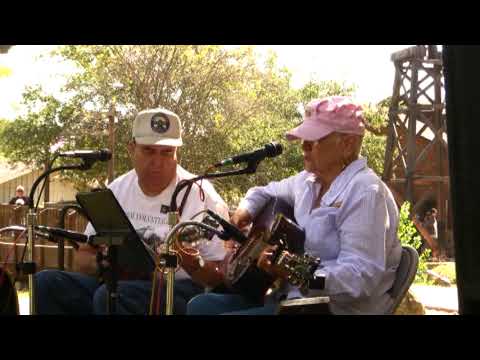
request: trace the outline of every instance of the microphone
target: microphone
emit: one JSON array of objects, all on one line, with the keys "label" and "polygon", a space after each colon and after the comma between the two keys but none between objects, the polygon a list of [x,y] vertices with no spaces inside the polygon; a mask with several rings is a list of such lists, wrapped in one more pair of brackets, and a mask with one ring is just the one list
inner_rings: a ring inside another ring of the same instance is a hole
[{"label": "microphone", "polygon": [[220,238],[223,234],[218,228],[220,224],[210,217],[206,216],[201,222],[207,226],[207,227],[194,226],[192,225],[184,227],[178,234],[180,241],[190,243],[195,243],[202,239],[208,240],[206,241],[212,240],[213,236],[218,235]]},{"label": "microphone", "polygon": [[88,241],[88,236],[82,233],[71,231],[66,230],[59,228],[39,225],[34,227],[37,228],[35,229],[46,232],[53,236],[57,236],[66,238],[73,241],[81,243],[87,243]]},{"label": "microphone", "polygon": [[275,157],[281,154],[283,150],[282,145],[274,142],[267,144],[262,148],[255,150],[251,152],[242,154],[225,159],[220,162],[213,165],[214,167],[218,167],[246,162],[254,161],[257,162],[262,160],[266,157]]},{"label": "microphone", "polygon": [[220,216],[209,209],[207,209],[207,213],[217,221],[224,228],[224,232],[218,237],[223,240],[228,240],[234,238],[237,242],[241,244],[245,243],[248,239],[236,226],[230,223],[224,219]]},{"label": "microphone", "polygon": [[84,160],[97,161],[107,161],[111,159],[112,155],[111,151],[106,149],[100,150],[80,150],[70,151],[59,153],[59,157],[80,158]]}]

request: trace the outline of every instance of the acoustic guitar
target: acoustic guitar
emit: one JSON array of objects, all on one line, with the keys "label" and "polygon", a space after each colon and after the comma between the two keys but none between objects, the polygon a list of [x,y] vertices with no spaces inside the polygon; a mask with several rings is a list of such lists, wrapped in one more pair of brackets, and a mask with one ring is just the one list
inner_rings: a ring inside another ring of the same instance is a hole
[{"label": "acoustic guitar", "polygon": [[225,279],[226,286],[230,292],[240,293],[256,304],[263,304],[265,295],[272,286],[276,280],[272,275],[257,267],[258,258],[268,245],[277,245],[277,248],[271,258],[272,262],[288,273],[288,282],[293,285],[301,287],[308,286],[309,282],[320,263],[319,259],[304,254],[305,232],[293,220],[293,210],[287,203],[275,198],[266,204],[254,221],[246,242],[229,255],[227,259]]}]

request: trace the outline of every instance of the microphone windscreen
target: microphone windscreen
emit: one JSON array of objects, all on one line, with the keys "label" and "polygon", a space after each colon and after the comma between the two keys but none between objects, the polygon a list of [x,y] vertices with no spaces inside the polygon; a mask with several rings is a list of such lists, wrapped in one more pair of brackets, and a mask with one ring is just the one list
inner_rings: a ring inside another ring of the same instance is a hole
[{"label": "microphone windscreen", "polygon": [[278,143],[272,142],[273,143],[266,144],[265,147],[266,153],[268,157],[275,157],[283,153],[283,149],[282,145]]}]

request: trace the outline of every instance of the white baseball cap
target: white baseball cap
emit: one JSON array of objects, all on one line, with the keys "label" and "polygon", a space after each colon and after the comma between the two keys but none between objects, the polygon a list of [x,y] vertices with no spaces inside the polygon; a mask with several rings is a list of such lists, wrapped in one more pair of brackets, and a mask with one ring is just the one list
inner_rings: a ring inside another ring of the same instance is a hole
[{"label": "white baseball cap", "polygon": [[133,128],[132,135],[136,143],[144,145],[158,145],[173,146],[177,147],[182,146],[182,126],[179,118],[175,113],[163,108],[157,108],[144,110],[138,113],[133,123]]}]

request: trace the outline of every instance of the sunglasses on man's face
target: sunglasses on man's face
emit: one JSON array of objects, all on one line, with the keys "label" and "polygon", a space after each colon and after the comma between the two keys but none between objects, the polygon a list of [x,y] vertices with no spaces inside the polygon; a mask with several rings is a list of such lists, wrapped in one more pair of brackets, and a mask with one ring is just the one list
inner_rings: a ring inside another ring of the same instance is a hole
[{"label": "sunglasses on man's face", "polygon": [[332,137],[336,134],[335,133],[331,133],[326,136],[323,137],[323,138],[311,141],[306,140],[302,140],[302,146],[307,148],[310,149],[315,145],[318,143],[323,142],[327,139]]}]

